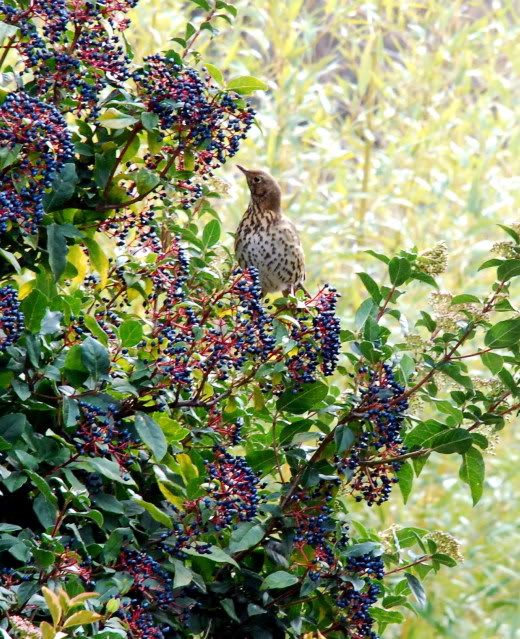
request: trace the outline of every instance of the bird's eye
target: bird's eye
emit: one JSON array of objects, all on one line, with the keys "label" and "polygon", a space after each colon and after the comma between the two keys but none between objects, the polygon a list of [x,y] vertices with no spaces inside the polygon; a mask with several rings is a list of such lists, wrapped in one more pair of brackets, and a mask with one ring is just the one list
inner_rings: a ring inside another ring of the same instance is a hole
[{"label": "bird's eye", "polygon": [[257,176],[258,177],[254,177],[253,180],[256,184],[257,183],[261,182],[261,178]]}]

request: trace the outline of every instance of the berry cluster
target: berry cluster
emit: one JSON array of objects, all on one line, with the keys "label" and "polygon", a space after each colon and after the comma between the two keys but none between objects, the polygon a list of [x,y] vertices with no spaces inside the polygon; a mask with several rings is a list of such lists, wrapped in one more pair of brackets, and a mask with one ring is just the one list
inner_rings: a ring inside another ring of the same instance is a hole
[{"label": "berry cluster", "polygon": [[131,449],[135,446],[136,442],[132,435],[121,420],[115,416],[117,409],[116,405],[109,405],[106,410],[84,401],[79,401],[80,415],[78,419],[78,427],[75,433],[75,443],[78,454],[102,457],[113,457],[124,472],[132,462],[131,457]]},{"label": "berry cluster", "polygon": [[17,291],[13,287],[8,285],[0,288],[0,352],[16,341],[24,329],[24,316],[20,309],[20,305]]},{"label": "berry cluster", "polygon": [[34,233],[43,215],[43,198],[45,191],[51,184],[53,178],[65,163],[73,158],[73,147],[65,120],[56,108],[29,96],[21,90],[8,95],[0,107],[0,143],[4,152],[4,168],[0,173],[0,232],[7,230],[10,222],[18,223],[27,233]]},{"label": "berry cluster", "polygon": [[173,580],[168,572],[162,567],[160,563],[145,553],[133,549],[125,548],[120,553],[116,566],[117,569],[129,573],[133,579],[132,589],[147,599],[153,600],[155,606],[161,608],[167,608],[171,607],[174,601],[173,588]]},{"label": "berry cluster", "polygon": [[[217,168],[238,152],[241,141],[253,124],[255,114],[254,109],[229,93],[224,93],[214,85],[210,76],[201,77],[195,69],[182,66],[172,59],[161,55],[147,57],[144,65],[134,73],[134,80],[148,110],[158,116],[163,134],[175,140],[175,146],[165,146],[159,154],[146,158],[150,168],[156,168],[164,155],[173,155],[176,161],[175,168],[182,170],[192,170],[204,179],[213,174],[212,170]],[[190,193],[190,197],[183,200],[185,209],[201,194],[200,186],[181,180],[177,185],[180,189]]]},{"label": "berry cluster", "polygon": [[372,553],[368,553],[355,557],[349,557],[347,564],[347,570],[352,573],[355,573],[356,575],[373,579],[383,579],[385,573],[384,570],[384,565],[381,557],[375,557]]},{"label": "berry cluster", "polygon": [[184,551],[189,548],[196,550],[201,555],[211,553],[210,548],[211,544],[203,542],[199,542],[198,538],[200,534],[207,531],[207,526],[203,525],[198,500],[184,502],[185,512],[181,515],[177,509],[173,508],[176,513],[179,517],[179,521],[175,522],[173,529],[167,532],[161,533],[158,547],[168,555],[180,560],[186,559],[188,556]]},{"label": "berry cluster", "polygon": [[[61,95],[76,102],[70,109],[80,112],[90,109],[92,117],[98,114],[97,102],[100,92],[107,85],[121,84],[130,77],[129,60],[117,35],[110,35],[106,22],[122,31],[129,24],[124,15],[137,2],[117,0],[107,0],[99,2],[88,0],[32,0],[27,10],[19,11],[4,2],[0,2],[0,12],[9,23],[18,27],[21,35],[16,45],[25,65],[24,73],[31,72],[34,79],[31,84],[43,98],[50,97],[55,102]],[[38,22],[43,25],[40,31],[37,26]]]},{"label": "berry cluster", "polygon": [[131,604],[120,609],[117,614],[125,623],[130,633],[130,636],[136,639],[164,639],[164,634],[169,628],[169,626],[158,626],[151,613],[147,610],[147,606],[136,604]]},{"label": "berry cluster", "polygon": [[[109,217],[99,223],[98,231],[116,240],[116,245],[131,252],[138,252],[146,249],[158,254],[162,252],[161,242],[156,229],[156,225],[154,221],[155,213],[154,209],[146,209],[138,212],[132,211],[126,211],[115,217]],[[178,245],[178,240],[175,238],[175,244]]]},{"label": "berry cluster", "polygon": [[351,583],[339,581],[338,586],[338,593],[336,597],[336,605],[341,609],[343,614],[336,625],[337,629],[345,632],[344,636],[350,639],[378,639],[377,634],[373,630],[373,620],[369,611],[370,607],[376,603],[381,591],[381,587],[376,583],[370,583],[361,591],[357,591]]},{"label": "berry cluster", "polygon": [[137,5],[139,0],[70,0],[71,11],[74,21],[80,23],[86,20],[95,20],[105,19],[115,28],[121,31],[125,30],[128,26],[129,22],[125,14]]},{"label": "berry cluster", "polygon": [[[408,404],[405,394],[405,388],[396,381],[391,365],[383,364],[372,370],[363,367],[358,371],[362,380],[366,380],[367,385],[361,388],[361,399],[356,411],[365,422],[367,429],[358,439],[353,449],[349,451],[348,456],[337,460],[338,469],[351,475],[351,487],[357,501],[365,500],[369,506],[383,503],[388,500],[393,485],[398,481],[396,474],[401,466],[401,462],[392,460],[395,457],[407,452],[402,443],[401,431]],[[388,463],[380,463],[372,466],[363,464],[375,457],[382,460],[388,458]]]},{"label": "berry cluster", "polygon": [[324,375],[329,376],[333,374],[336,368],[338,362],[341,345],[340,338],[340,321],[336,314],[338,294],[335,288],[327,287],[323,287],[314,299],[314,306],[318,312],[317,316],[313,320],[314,333],[316,342],[321,345],[321,368]]},{"label": "berry cluster", "polygon": [[214,408],[212,408],[209,413],[207,426],[221,437],[223,442],[232,446],[239,444],[242,439],[241,432],[244,422],[243,418],[239,417],[232,422],[226,422],[221,412]]},{"label": "berry cluster", "polygon": [[340,322],[335,313],[338,295],[335,289],[325,286],[311,299],[306,301],[304,305],[298,309],[298,325],[291,325],[290,337],[296,344],[296,353],[291,356],[287,362],[289,373],[292,379],[299,383],[314,382],[319,368],[327,377],[333,373],[337,365],[340,349]]},{"label": "berry cluster", "polygon": [[215,460],[206,465],[211,482],[211,486],[207,490],[208,496],[202,499],[202,504],[212,512],[210,520],[217,531],[234,523],[251,520],[256,516],[260,499],[258,492],[258,486],[260,480],[242,457],[235,457],[228,453],[223,447],[217,446],[215,450]]},{"label": "berry cluster", "polygon": [[341,532],[341,538],[337,541],[336,528],[336,523],[331,516],[333,512],[329,504],[333,498],[333,492],[338,486],[340,479],[321,482],[317,488],[310,492],[301,490],[292,495],[289,503],[287,513],[295,521],[295,531],[294,540],[295,548],[301,551],[302,556],[307,557],[304,551],[308,547],[313,548],[313,554],[308,566],[309,570],[308,575],[311,580],[317,581],[322,575],[326,574],[336,566],[336,561],[333,550],[334,545],[345,545],[348,540],[348,525]]}]

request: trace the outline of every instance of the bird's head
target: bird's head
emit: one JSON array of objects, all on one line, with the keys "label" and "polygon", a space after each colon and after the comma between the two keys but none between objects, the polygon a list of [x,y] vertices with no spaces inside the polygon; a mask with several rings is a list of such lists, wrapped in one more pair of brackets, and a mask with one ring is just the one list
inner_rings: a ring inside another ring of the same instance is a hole
[{"label": "bird's head", "polygon": [[252,201],[262,209],[265,210],[279,211],[281,202],[281,190],[274,178],[264,171],[260,170],[252,170],[246,169],[240,165],[236,166],[246,177],[248,185],[251,195]]}]

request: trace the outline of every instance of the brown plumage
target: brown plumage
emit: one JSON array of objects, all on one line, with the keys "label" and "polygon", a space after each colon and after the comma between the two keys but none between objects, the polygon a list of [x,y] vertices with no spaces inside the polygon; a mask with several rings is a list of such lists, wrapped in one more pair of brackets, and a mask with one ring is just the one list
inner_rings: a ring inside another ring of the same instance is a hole
[{"label": "brown plumage", "polygon": [[292,294],[300,287],[304,286],[305,274],[304,253],[298,233],[294,225],[281,211],[281,190],[277,183],[268,173],[258,170],[248,170],[237,164],[246,177],[251,196],[249,205],[241,220],[235,236],[235,253],[241,268],[254,267],[258,270],[263,295],[281,290],[285,295]]}]

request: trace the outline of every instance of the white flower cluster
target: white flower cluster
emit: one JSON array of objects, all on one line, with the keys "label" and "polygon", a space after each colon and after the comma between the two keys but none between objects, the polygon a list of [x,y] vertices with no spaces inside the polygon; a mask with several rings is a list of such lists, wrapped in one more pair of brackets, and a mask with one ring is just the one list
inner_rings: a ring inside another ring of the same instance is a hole
[{"label": "white flower cluster", "polygon": [[39,629],[27,620],[19,616],[9,616],[10,628],[11,632],[16,635],[17,638],[22,639],[41,639],[42,635]]},{"label": "white flower cluster", "polygon": [[491,252],[496,255],[508,259],[512,259],[518,256],[518,252],[513,242],[511,241],[503,241],[494,243],[491,249]]},{"label": "white flower cluster", "polygon": [[445,272],[447,268],[447,264],[448,252],[446,243],[442,240],[432,248],[426,251],[417,257],[416,263],[418,268],[425,273],[434,276],[439,275]]},{"label": "white flower cluster", "polygon": [[461,543],[451,534],[443,531],[435,530],[427,534],[424,538],[426,540],[431,539],[437,546],[438,552],[448,555],[457,562],[463,562],[464,558],[461,552]]}]

